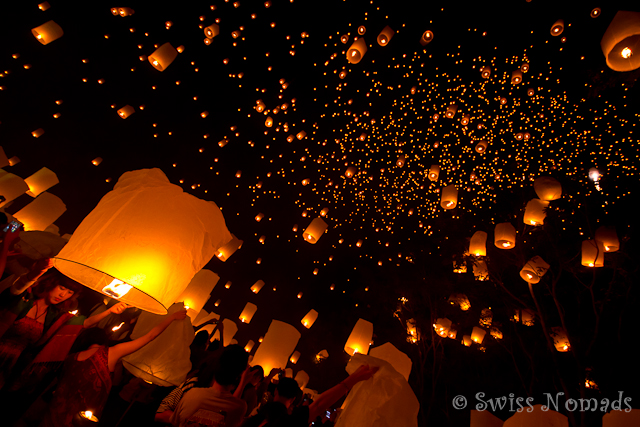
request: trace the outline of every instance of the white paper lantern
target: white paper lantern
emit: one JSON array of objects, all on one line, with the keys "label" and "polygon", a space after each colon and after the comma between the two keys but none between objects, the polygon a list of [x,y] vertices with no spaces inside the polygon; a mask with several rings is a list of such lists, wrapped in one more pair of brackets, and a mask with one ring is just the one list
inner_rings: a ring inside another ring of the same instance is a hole
[{"label": "white paper lantern", "polygon": [[307,313],[301,321],[301,322],[306,328],[310,328],[314,323],[316,320],[318,316],[318,312],[317,311],[312,309]]},{"label": "white paper lantern", "polygon": [[296,328],[286,323],[273,319],[261,344],[258,348],[251,362],[251,366],[259,365],[268,373],[274,368],[285,368],[290,356],[297,345],[301,335]]},{"label": "white paper lantern", "polygon": [[487,233],[483,231],[476,231],[472,237],[470,241],[469,249],[469,253],[477,257],[482,256],[486,256],[486,247]]},{"label": "white paper lantern", "polygon": [[61,27],[56,23],[52,19],[46,23],[32,29],[32,33],[41,44],[46,45],[51,42],[58,39],[63,35],[63,31]]},{"label": "white paper lantern", "polygon": [[257,310],[257,306],[251,302],[247,302],[242,312],[239,317],[242,323],[250,323],[251,320],[253,316]]},{"label": "white paper lantern", "polygon": [[2,195],[4,199],[0,199],[0,208],[4,206],[8,203],[15,199],[29,190],[28,184],[20,177],[14,174],[10,173],[5,173],[0,176],[0,195]]},{"label": "white paper lantern", "polygon": [[187,314],[192,320],[194,324],[200,312],[210,297],[210,295],[220,278],[217,274],[207,269],[203,269],[196,273],[187,287],[176,300],[176,302],[182,302],[187,308]]},{"label": "white paper lantern", "polygon": [[243,241],[237,238],[235,235],[231,234],[232,238],[229,242],[219,248],[216,252],[217,258],[224,262],[238,249],[242,247]]},{"label": "white paper lantern", "polygon": [[29,204],[14,214],[15,218],[24,224],[24,231],[38,230],[43,231],[60,217],[66,210],[66,206],[59,197],[47,192],[43,192]]},{"label": "white paper lantern", "polygon": [[149,62],[151,63],[153,67],[162,72],[170,65],[177,56],[178,52],[169,42],[165,43],[154,51],[153,54],[148,57]]},{"label": "white paper lantern", "polygon": [[343,349],[350,355],[354,355],[356,353],[367,354],[370,346],[373,335],[373,324],[363,319],[359,319],[353,329]]},{"label": "white paper lantern", "polygon": [[521,278],[530,283],[534,284],[539,282],[541,278],[545,275],[548,270],[550,266],[539,256],[535,256],[529,260],[522,269],[520,273]]},{"label": "white paper lantern", "polygon": [[351,45],[347,51],[346,55],[349,62],[353,64],[359,63],[367,50],[367,46],[365,41],[362,36]]},{"label": "white paper lantern", "polygon": [[299,371],[298,371],[294,379],[298,384],[298,386],[302,389],[306,388],[306,387],[309,382],[309,375],[303,370]]},{"label": "white paper lantern", "polygon": [[496,225],[494,233],[494,242],[495,246],[501,249],[511,249],[515,247],[516,241],[516,232],[515,228],[512,224],[507,222],[508,223],[501,223]]},{"label": "white paper lantern", "polygon": [[601,44],[602,51],[605,56],[607,65],[613,70],[622,72],[631,71],[640,68],[640,12],[622,11],[618,11],[602,37]]},{"label": "white paper lantern", "polygon": [[327,229],[327,223],[321,218],[319,217],[312,220],[311,224],[307,227],[303,233],[304,240],[315,245],[322,235]]},{"label": "white paper lantern", "polygon": [[36,197],[43,192],[47,190],[59,182],[57,175],[48,168],[44,167],[32,175],[25,179],[25,181],[29,187],[29,190],[25,192],[32,197]]}]

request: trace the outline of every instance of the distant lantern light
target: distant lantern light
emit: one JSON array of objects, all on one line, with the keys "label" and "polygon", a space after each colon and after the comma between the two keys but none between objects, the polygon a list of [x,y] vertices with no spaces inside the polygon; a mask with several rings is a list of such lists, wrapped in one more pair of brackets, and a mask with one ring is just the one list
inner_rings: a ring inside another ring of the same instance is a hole
[{"label": "distant lantern light", "polygon": [[511,83],[513,84],[517,84],[521,83],[523,78],[522,71],[518,70],[516,70],[512,72],[511,77]]},{"label": "distant lantern light", "polygon": [[451,320],[447,318],[440,318],[436,319],[433,325],[435,331],[439,336],[443,337],[447,337],[452,324]]},{"label": "distant lantern light", "polygon": [[484,153],[487,149],[488,148],[488,144],[486,141],[482,140],[476,145],[475,150],[478,153]]},{"label": "distant lantern light", "polygon": [[125,119],[135,112],[135,108],[129,105],[127,105],[117,110],[118,115],[122,118]]},{"label": "distant lantern light", "polygon": [[550,334],[553,340],[556,350],[560,352],[567,352],[571,349],[570,343],[565,330],[560,327],[551,327],[552,331]]},{"label": "distant lantern light", "polygon": [[306,134],[306,132],[304,131],[300,131],[296,136],[298,140],[301,140],[305,138]]},{"label": "distant lantern light", "polygon": [[546,214],[546,209],[548,206],[549,202],[538,199],[533,199],[528,202],[526,206],[524,215],[523,220],[525,224],[537,226],[539,225],[543,225]]},{"label": "distant lantern light", "polygon": [[533,96],[535,94],[535,90],[533,88],[529,88],[527,91],[527,95],[529,96]]},{"label": "distant lantern light", "polygon": [[417,88],[418,87],[415,86],[411,87],[410,92],[412,95],[416,93],[417,89]]},{"label": "distant lantern light", "polygon": [[523,135],[523,139],[526,141],[527,141],[531,138],[531,134],[529,132],[525,132]]},{"label": "distant lantern light", "polygon": [[530,67],[528,63],[523,63],[520,68],[520,69],[523,73],[527,73]]},{"label": "distant lantern light", "polygon": [[151,63],[153,67],[162,72],[170,65],[177,56],[178,52],[169,42],[165,43],[154,51],[153,54],[148,57],[149,62]]},{"label": "distant lantern light", "polygon": [[388,44],[395,33],[395,31],[388,26],[385,26],[384,28],[378,36],[377,41],[380,46],[385,46]]},{"label": "distant lantern light", "polygon": [[225,288],[228,289],[231,287],[232,283],[232,281],[227,281],[226,285],[225,283]]},{"label": "distant lantern light", "polygon": [[487,66],[484,66],[481,70],[481,76],[486,79],[490,78],[491,76],[492,71],[491,67]]},{"label": "distant lantern light", "polygon": [[363,243],[363,240],[359,239],[356,243],[356,247],[361,247]]},{"label": "distant lantern light", "polygon": [[265,283],[263,280],[258,280],[252,285],[251,290],[252,292],[256,294],[261,290]]},{"label": "distant lantern light", "polygon": [[244,308],[239,317],[242,323],[250,323],[251,320],[257,309],[256,305],[250,302],[247,302]]},{"label": "distant lantern light", "polygon": [[347,43],[349,39],[349,35],[345,34],[343,35],[342,35],[340,39],[343,44],[346,44]]},{"label": "distant lantern light", "polygon": [[45,11],[49,9],[50,8],[50,4],[49,3],[45,1],[45,2],[38,4],[38,8],[42,11]]},{"label": "distant lantern light", "polygon": [[406,155],[402,154],[397,158],[396,163],[396,165],[399,167],[403,167],[406,161]]},{"label": "distant lantern light", "polygon": [[604,256],[605,250],[604,245],[600,242],[596,240],[586,240],[582,242],[581,260],[582,266],[593,267],[604,267]]},{"label": "distant lantern light", "polygon": [[448,301],[451,305],[458,306],[461,310],[466,311],[470,309],[472,307],[468,298],[465,294],[456,293],[458,294],[453,294],[449,297]]},{"label": "distant lantern light", "polygon": [[456,104],[452,104],[447,107],[447,109],[445,115],[446,118],[453,118],[455,115],[457,111],[457,107],[458,108]]},{"label": "distant lantern light", "polygon": [[353,64],[356,64],[360,62],[367,50],[367,46],[365,41],[363,37],[360,37],[350,46],[346,53],[348,61]]},{"label": "distant lantern light", "polygon": [[601,226],[596,230],[595,235],[595,240],[599,242],[603,245],[605,252],[615,252],[619,250],[620,245],[618,237],[616,233],[615,228],[611,227]]},{"label": "distant lantern light", "polygon": [[316,267],[313,271],[313,275],[318,275],[319,271],[318,267],[317,269]]},{"label": "distant lantern light", "polygon": [[241,33],[241,31],[240,30],[236,30],[231,33],[232,38],[234,38],[234,39],[239,37]]},{"label": "distant lantern light", "polygon": [[523,140],[524,136],[522,132],[519,132],[515,134],[515,139],[519,141]]},{"label": "distant lantern light", "polygon": [[244,349],[247,353],[250,353],[253,348],[255,344],[256,343],[252,340],[249,340],[245,346]]},{"label": "distant lantern light", "polygon": [[204,28],[204,33],[207,38],[207,39],[211,39],[215,37],[215,36],[219,34],[219,26],[214,23]]},{"label": "distant lantern light", "polygon": [[273,118],[269,116],[268,116],[265,121],[265,126],[268,127],[272,127],[273,125]]},{"label": "distant lantern light", "polygon": [[494,243],[497,248],[504,249],[512,249],[516,244],[516,231],[514,226],[510,223],[506,222],[507,223],[501,223],[496,225],[494,233]]},{"label": "distant lantern light", "polygon": [[353,177],[356,173],[357,171],[356,167],[352,166],[349,166],[345,172],[345,177],[349,178]]},{"label": "distant lantern light", "polygon": [[350,356],[352,356],[357,353],[368,354],[369,349],[373,335],[373,324],[363,319],[359,319],[354,327],[345,344],[344,349]]},{"label": "distant lantern light", "polygon": [[535,256],[529,260],[520,271],[520,275],[522,279],[529,283],[533,284],[538,283],[541,279],[546,273],[550,267],[540,256]]},{"label": "distant lantern light", "polygon": [[487,233],[483,231],[476,231],[472,237],[470,241],[469,249],[469,253],[477,257],[482,256],[486,256],[486,247]]},{"label": "distant lantern light", "polygon": [[562,19],[558,19],[552,26],[550,30],[550,34],[553,36],[558,36],[562,34],[564,30],[564,22]]},{"label": "distant lantern light", "polygon": [[360,27],[359,25],[357,32],[358,30],[358,34],[362,36],[363,35],[366,33],[366,27],[362,25]]},{"label": "distant lantern light", "polygon": [[328,213],[329,212],[329,208],[325,208],[327,207],[323,208],[320,212],[320,215],[323,217],[325,217]]},{"label": "distant lantern light", "polygon": [[599,180],[601,176],[598,169],[594,168],[590,168],[588,174],[589,178],[593,181],[599,181]]},{"label": "distant lantern light", "polygon": [[420,39],[420,44],[423,46],[427,45],[429,43],[433,40],[434,36],[433,32],[430,30],[426,30],[422,35]]},{"label": "distant lantern light", "polygon": [[366,133],[362,133],[359,137],[360,142],[361,141],[365,141],[366,139],[367,134]]},{"label": "distant lantern light", "polygon": [[467,114],[463,114],[461,118],[461,123],[463,126],[467,126],[469,124],[470,120],[470,116]]},{"label": "distant lantern light", "polygon": [[93,159],[91,163],[95,166],[97,166],[101,164],[103,160],[101,157],[97,157]]},{"label": "distant lantern light", "polygon": [[442,189],[441,198],[441,206],[446,210],[454,209],[457,205],[458,191],[454,184],[447,186]]},{"label": "distant lantern light", "polygon": [[242,171],[240,170],[238,170],[235,175],[236,178],[240,178],[242,174]]},{"label": "distant lantern light", "polygon": [[227,139],[223,139],[219,141],[218,145],[221,147],[223,147],[228,144],[229,141]]},{"label": "distant lantern light", "polygon": [[56,23],[52,19],[46,23],[32,29],[32,33],[41,44],[46,45],[58,39],[63,35],[63,31],[61,27]]},{"label": "distant lantern light", "polygon": [[428,179],[431,181],[437,181],[439,177],[440,172],[440,168],[439,165],[431,165],[431,166],[428,173]]},{"label": "distant lantern light", "polygon": [[38,138],[44,134],[45,133],[44,129],[40,128],[35,130],[31,133],[33,137]]},{"label": "distant lantern light", "polygon": [[119,7],[118,9],[118,13],[120,17],[130,16],[134,14],[136,12],[132,9],[127,7]]},{"label": "distant lantern light", "polygon": [[225,244],[218,249],[215,254],[217,258],[224,262],[231,256],[234,254],[237,249],[241,248],[243,241],[237,238],[235,235],[231,234],[232,238],[229,242]]},{"label": "distant lantern light", "polygon": [[327,230],[327,226],[326,222],[319,217],[314,219],[303,233],[304,240],[310,243],[315,244],[319,240],[323,233]]},{"label": "distant lantern light", "polygon": [[607,64],[612,70],[621,72],[632,71],[640,68],[640,56],[632,51],[640,49],[640,12],[622,11],[618,11],[609,25],[602,38],[601,43],[601,47]]},{"label": "distant lantern light", "polygon": [[470,335],[464,335],[463,338],[462,342],[464,346],[470,347],[473,342]]},{"label": "distant lantern light", "polygon": [[256,103],[256,111],[261,113],[262,112],[266,109],[266,106],[262,100],[257,100]]},{"label": "distant lantern light", "polygon": [[503,105],[507,104],[507,98],[505,97],[501,97],[499,101],[501,105]]},{"label": "distant lantern light", "polygon": [[318,316],[318,312],[317,311],[312,309],[307,313],[301,321],[301,323],[307,328],[309,328],[313,325],[316,320]]},{"label": "distant lantern light", "polygon": [[472,341],[478,344],[481,344],[486,334],[485,330],[479,327],[474,327],[472,331],[471,338]]},{"label": "distant lantern light", "polygon": [[593,11],[590,12],[590,16],[593,18],[599,17],[601,13],[601,9],[598,7],[595,8],[591,10]]},{"label": "distant lantern light", "polygon": [[304,186],[308,185],[310,182],[310,180],[306,178],[302,180],[301,183]]},{"label": "distant lantern light", "polygon": [[260,213],[256,215],[255,219],[258,223],[259,222],[264,218],[264,214],[262,213]]},{"label": "distant lantern light", "polygon": [[343,79],[347,76],[347,72],[346,70],[342,70],[339,74],[339,78],[342,79]]},{"label": "distant lantern light", "polygon": [[297,295],[297,298],[300,299],[302,298],[303,294],[303,292],[299,292]]},{"label": "distant lantern light", "polygon": [[485,281],[489,279],[488,267],[486,263],[483,259],[475,259],[473,265],[473,272],[475,279],[481,281]]},{"label": "distant lantern light", "polygon": [[300,355],[300,353],[299,351],[295,351],[291,356],[289,360],[292,364],[296,364],[299,359]]},{"label": "distant lantern light", "polygon": [[561,198],[562,194],[562,188],[560,182],[554,178],[547,176],[542,176],[537,178],[534,182],[534,189],[540,200],[551,201],[556,200]]}]

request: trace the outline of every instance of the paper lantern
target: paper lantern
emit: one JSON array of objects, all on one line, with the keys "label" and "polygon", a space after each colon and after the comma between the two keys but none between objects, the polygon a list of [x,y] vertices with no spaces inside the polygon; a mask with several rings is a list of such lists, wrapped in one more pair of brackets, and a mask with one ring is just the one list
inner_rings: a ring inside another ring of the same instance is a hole
[{"label": "paper lantern", "polygon": [[49,9],[50,8],[50,4],[49,3],[45,1],[45,2],[38,4],[38,8],[42,11],[45,11]]},{"label": "paper lantern", "polygon": [[92,289],[142,309],[155,313],[166,313],[167,307],[175,301],[199,270],[207,264],[217,249],[232,238],[226,227],[222,213],[215,203],[201,200],[184,192],[179,186],[171,184],[160,169],[144,169],[123,174],[111,192],[107,193],[93,210],[82,222],[55,261],[56,269],[76,281]]},{"label": "paper lantern", "polygon": [[284,371],[286,379],[287,378],[293,378],[293,369],[291,368],[286,368]]},{"label": "paper lantern", "polygon": [[44,134],[45,133],[44,129],[40,128],[35,130],[31,133],[33,137],[38,138]]},{"label": "paper lantern", "polygon": [[193,323],[204,306],[209,299],[211,291],[213,290],[220,278],[217,274],[207,269],[203,269],[196,273],[191,281],[183,292],[176,300],[176,302],[182,302],[187,308],[187,315],[191,318]]},{"label": "paper lantern", "polygon": [[471,338],[472,341],[476,343],[481,344],[483,341],[485,334],[486,336],[486,331],[483,329],[479,327],[474,327],[472,331]]},{"label": "paper lantern", "polygon": [[239,317],[242,323],[250,323],[251,320],[257,309],[256,305],[250,302],[247,302],[242,312]]},{"label": "paper lantern", "polygon": [[297,345],[301,335],[296,328],[286,323],[273,319],[261,344],[258,348],[250,364],[253,366],[259,365],[268,373],[274,368],[285,368],[290,356]]},{"label": "paper lantern", "polygon": [[535,322],[535,314],[532,310],[526,309],[517,310],[516,311],[513,317],[513,321],[520,322],[526,326],[533,326]]},{"label": "paper lantern", "polygon": [[449,118],[453,118],[455,115],[457,111],[457,105],[453,104],[452,104],[448,106],[445,115],[445,117]]},{"label": "paper lantern", "polygon": [[153,54],[148,57],[149,62],[151,63],[153,67],[162,72],[171,64],[178,54],[177,50],[169,43],[165,43],[154,51]]},{"label": "paper lantern", "polygon": [[486,256],[486,247],[487,233],[483,231],[476,231],[470,240],[469,253],[475,256]]},{"label": "paper lantern", "polygon": [[365,41],[363,37],[360,37],[351,45],[347,51],[346,55],[349,62],[353,64],[359,63],[367,50],[367,46]]},{"label": "paper lantern", "polygon": [[216,251],[216,257],[224,262],[238,249],[242,247],[243,241],[237,238],[235,235],[231,234],[231,240]]},{"label": "paper lantern", "polygon": [[121,118],[125,119],[135,112],[135,108],[129,105],[127,105],[116,111]]},{"label": "paper lantern", "polygon": [[37,198],[17,212],[13,216],[24,225],[24,231],[38,230],[43,231],[60,217],[66,210],[66,206],[59,197],[43,191]]},{"label": "paper lantern", "polygon": [[482,326],[488,327],[491,326],[493,318],[493,314],[490,308],[484,308],[486,309],[482,309],[480,317],[479,324]]},{"label": "paper lantern", "polygon": [[491,76],[492,71],[491,67],[487,66],[484,66],[481,70],[481,76],[486,79],[490,78]]},{"label": "paper lantern", "polygon": [[[193,342],[194,330],[189,319],[180,321],[174,321],[157,337],[139,350],[126,356],[122,360],[123,366],[130,372],[137,377],[157,385],[166,387],[179,385],[183,382],[191,368],[189,345]],[[138,319],[130,338],[134,340],[143,336],[164,320],[166,316],[142,312]],[[169,314],[173,313],[182,309],[182,304],[174,304],[168,310]]]},{"label": "paper lantern", "polygon": [[539,282],[541,278],[545,275],[548,270],[550,266],[539,256],[535,256],[528,261],[522,269],[520,273],[521,278],[522,278],[529,283],[534,284]]},{"label": "paper lantern", "polygon": [[130,16],[134,14],[136,12],[132,9],[127,7],[120,7],[116,9],[118,9],[118,13],[121,17]]},{"label": "paper lantern", "polygon": [[622,11],[618,11],[609,25],[601,41],[601,47],[606,59],[607,65],[613,70],[622,72],[631,71],[640,68],[640,12]]},{"label": "paper lantern", "polygon": [[61,27],[56,23],[52,19],[46,23],[32,29],[32,33],[41,44],[46,45],[51,42],[56,40],[63,35],[63,31]]},{"label": "paper lantern", "polygon": [[291,356],[289,360],[291,363],[296,364],[300,356],[300,352],[299,351],[295,351]]},{"label": "paper lantern", "polygon": [[264,214],[262,213],[260,213],[256,215],[255,219],[258,223],[259,222],[264,218]]},{"label": "paper lantern", "polygon": [[97,166],[101,164],[103,160],[101,157],[97,157],[91,161],[94,166]]},{"label": "paper lantern", "polygon": [[550,30],[550,34],[553,36],[559,36],[564,30],[564,22],[562,19],[558,19],[553,25]]},{"label": "paper lantern", "polygon": [[301,322],[306,328],[310,328],[316,320],[318,316],[318,312],[317,311],[312,309],[307,313],[301,321]]},{"label": "paper lantern", "polygon": [[268,127],[272,127],[273,123],[273,118],[269,116],[268,116],[265,121],[265,126]]},{"label": "paper lantern", "polygon": [[306,132],[304,131],[300,131],[296,136],[298,140],[302,140],[306,135]]},{"label": "paper lantern", "polygon": [[462,343],[466,346],[471,346],[472,342],[473,342],[470,335],[464,335],[463,338]]},{"label": "paper lantern", "polygon": [[457,293],[458,294],[453,294],[449,297],[448,302],[452,305],[459,306],[460,310],[467,311],[471,306],[469,300],[467,296],[463,294]]},{"label": "paper lantern", "polygon": [[363,243],[363,240],[359,239],[356,243],[356,247],[361,247]]},{"label": "paper lantern", "polygon": [[618,251],[620,246],[618,237],[616,233],[615,228],[602,226],[596,230],[595,235],[595,240],[599,242],[603,245],[605,252],[614,252]]},{"label": "paper lantern", "polygon": [[570,349],[570,344],[566,332],[563,328],[559,327],[552,327],[552,331],[550,335],[552,336],[556,350],[560,352],[568,352]]},{"label": "paper lantern", "polygon": [[496,225],[494,233],[494,242],[495,246],[501,249],[512,249],[516,244],[516,232],[515,228],[512,224],[507,222],[508,223],[501,223]]},{"label": "paper lantern", "polygon": [[303,233],[304,240],[312,244],[315,244],[327,229],[327,224],[319,217],[314,219],[313,219],[309,226],[305,230]]},{"label": "paper lantern", "polygon": [[48,168],[44,167],[29,177],[24,180],[29,187],[29,190],[25,192],[32,197],[36,197],[40,194],[59,182],[57,175]]},{"label": "paper lantern", "polygon": [[446,210],[454,209],[457,205],[457,201],[458,191],[454,185],[450,185],[442,188],[441,201],[441,206]]},{"label": "paper lantern", "polygon": [[329,208],[325,208],[327,207],[323,208],[320,212],[320,215],[324,217],[328,214],[329,210]]},{"label": "paper lantern", "polygon": [[422,35],[420,39],[420,43],[423,47],[424,46],[432,41],[434,36],[433,32],[429,30],[426,30]]},{"label": "paper lantern", "polygon": [[251,288],[251,291],[256,294],[259,292],[264,285],[266,283],[262,280],[257,280]]},{"label": "paper lantern", "polygon": [[298,372],[297,373],[294,379],[298,384],[298,386],[302,389],[306,388],[307,385],[309,381],[309,375],[304,371],[302,370]]},{"label": "paper lantern", "polygon": [[481,259],[474,260],[473,269],[474,276],[476,280],[485,281],[489,279],[489,274],[487,265],[485,261]]},{"label": "paper lantern", "polygon": [[513,84],[517,84],[521,83],[523,78],[522,71],[518,70],[514,70],[511,75],[511,83]]},{"label": "paper lantern", "polygon": [[[238,330],[237,324],[229,319],[223,319],[222,323],[223,325],[223,336],[222,345],[226,347],[234,341],[234,337]],[[215,340],[220,340],[220,332],[218,329],[211,338],[212,343]]]},{"label": "paper lantern", "polygon": [[433,325],[435,332],[442,337],[447,337],[449,331],[451,327],[452,321],[447,318],[438,318]]},{"label": "paper lantern", "polygon": [[356,353],[367,354],[373,335],[373,324],[363,319],[359,319],[353,329],[344,347],[344,349],[348,354],[353,356]]},{"label": "paper lantern", "polygon": [[211,39],[217,35],[219,34],[219,26],[214,23],[204,28],[204,32],[205,36],[209,39]]},{"label": "paper lantern", "polygon": [[384,360],[387,362],[408,381],[412,367],[412,361],[407,355],[399,350],[391,343],[386,343],[382,345],[371,349],[369,355],[378,359]]},{"label": "paper lantern", "polygon": [[397,157],[396,164],[398,167],[403,167],[406,161],[407,156],[403,154]]},{"label": "paper lantern", "polygon": [[604,267],[604,255],[605,251],[604,247],[602,243],[596,240],[586,240],[582,242],[581,261],[582,265],[590,267]]},{"label": "paper lantern", "polygon": [[479,153],[483,153],[487,150],[488,146],[488,144],[486,141],[482,140],[476,145],[475,150],[475,151]]},{"label": "paper lantern", "polygon": [[431,181],[437,181],[439,176],[440,170],[440,169],[439,165],[431,165],[430,170],[429,168],[428,179]]},{"label": "paper lantern", "polygon": [[537,199],[533,199],[527,203],[523,219],[524,223],[527,224],[536,226],[537,225],[542,225],[546,216],[546,209],[549,203],[550,202]]},{"label": "paper lantern", "polygon": [[536,178],[534,182],[534,189],[540,200],[546,201],[550,201],[560,199],[562,194],[562,188],[560,183],[555,179],[551,177],[545,176]]},{"label": "paper lantern", "polygon": [[253,340],[249,340],[245,346],[244,349],[247,353],[250,353],[253,348],[254,344],[255,344]]},{"label": "paper lantern", "polygon": [[315,359],[316,363],[318,363],[329,357],[329,355],[326,349],[325,350],[321,350],[320,352],[316,354]]},{"label": "paper lantern", "polygon": [[463,114],[461,118],[461,124],[464,126],[468,125],[470,120],[470,115],[466,114]]},{"label": "paper lantern", "polygon": [[0,208],[4,206],[27,191],[29,191],[29,187],[27,183],[20,177],[14,174],[6,173],[0,177],[0,195],[2,195],[4,199],[0,199]]},{"label": "paper lantern", "polygon": [[354,166],[349,166],[345,172],[345,177],[350,178],[354,176],[356,174],[357,170]]},{"label": "paper lantern", "polygon": [[395,33],[396,32],[389,27],[390,26],[385,26],[384,28],[378,36],[377,41],[380,46],[386,46],[389,42]]}]

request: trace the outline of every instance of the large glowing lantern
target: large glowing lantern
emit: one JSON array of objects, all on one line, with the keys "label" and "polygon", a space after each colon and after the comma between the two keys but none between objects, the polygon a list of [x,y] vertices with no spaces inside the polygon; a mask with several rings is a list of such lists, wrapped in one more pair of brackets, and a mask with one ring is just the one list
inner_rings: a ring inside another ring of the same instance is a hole
[{"label": "large glowing lantern", "polygon": [[412,367],[412,361],[407,355],[399,350],[392,344],[388,342],[380,346],[371,349],[369,355],[378,359],[384,360],[391,364],[395,370],[402,374],[408,382]]},{"label": "large glowing lantern", "polygon": [[470,302],[468,298],[465,294],[457,293],[453,294],[449,297],[448,301],[451,305],[458,306],[461,310],[466,311],[471,307]]},{"label": "large glowing lantern", "polygon": [[527,282],[533,284],[538,283],[542,277],[546,274],[550,266],[539,256],[535,256],[529,260],[522,269],[520,273],[521,278]]},{"label": "large glowing lantern", "polygon": [[244,323],[250,323],[251,320],[257,309],[257,306],[251,302],[247,302],[242,312],[239,317],[240,321]]},{"label": "large glowing lantern", "polygon": [[475,256],[486,256],[486,247],[487,233],[483,231],[476,231],[470,240],[469,253]]},{"label": "large glowing lantern", "polygon": [[302,370],[298,372],[297,373],[294,379],[298,384],[298,386],[302,389],[304,389],[307,385],[309,381],[310,377],[309,376],[305,371]]},{"label": "large glowing lantern", "polygon": [[546,209],[549,203],[548,201],[544,201],[539,199],[532,199],[527,203],[523,219],[524,223],[527,224],[536,226],[538,225],[542,225],[546,216]]},{"label": "large glowing lantern", "polygon": [[350,46],[346,53],[348,61],[353,64],[359,63],[367,50],[367,46],[365,41],[363,37],[360,37]]},{"label": "large glowing lantern", "polygon": [[317,311],[312,309],[307,313],[301,321],[301,322],[306,328],[310,328],[316,320],[318,316],[318,312]]},{"label": "large glowing lantern", "polygon": [[446,210],[454,209],[457,205],[457,201],[458,191],[453,184],[448,186],[447,186],[442,189],[441,200],[441,206]]},{"label": "large glowing lantern", "polygon": [[507,223],[501,223],[496,225],[494,233],[494,242],[495,246],[501,249],[512,249],[516,244],[516,231],[514,226],[510,223],[506,222]]},{"label": "large glowing lantern", "polygon": [[614,252],[618,251],[620,246],[618,237],[616,233],[615,228],[611,227],[601,226],[596,230],[595,235],[595,240],[599,242],[603,245],[605,252]]},{"label": "large glowing lantern", "polygon": [[377,41],[380,46],[386,46],[389,42],[395,33],[396,32],[389,27],[390,26],[385,26],[384,28],[378,36]]},{"label": "large glowing lantern", "polygon": [[255,284],[251,287],[251,291],[256,294],[261,290],[265,283],[263,280],[259,280],[254,283]]},{"label": "large glowing lantern", "polygon": [[367,354],[370,346],[373,335],[373,324],[363,319],[359,319],[353,329],[343,349],[350,355],[354,355],[356,353]]},{"label": "large glowing lantern", "polygon": [[214,23],[204,28],[204,31],[205,35],[208,39],[212,39],[214,37],[219,34],[219,26]]},{"label": "large glowing lantern", "polygon": [[605,252],[604,245],[600,242],[596,240],[586,240],[582,242],[581,261],[582,265],[590,267],[604,267],[604,254]]},{"label": "large glowing lantern", "polygon": [[440,169],[439,165],[431,165],[431,166],[428,173],[428,177],[430,181],[437,181],[439,176],[440,170]]},{"label": "large glowing lantern", "polygon": [[202,200],[183,192],[179,186],[171,184],[160,169],[145,169],[124,173],[111,192],[107,193],[77,228],[69,242],[54,261],[56,268],[65,275],[90,288],[152,313],[163,314],[189,284],[196,272],[206,265],[220,246],[231,240],[231,235],[226,227],[222,213],[215,203]]},{"label": "large glowing lantern", "polygon": [[29,190],[29,186],[22,178],[14,174],[10,173],[6,173],[0,177],[0,195],[2,195],[2,198],[0,198],[0,207],[4,206],[8,203],[21,195]]},{"label": "large glowing lantern", "polygon": [[570,344],[566,332],[563,328],[559,327],[552,327],[552,331],[550,335],[552,336],[556,350],[560,352],[568,352],[570,349]]},{"label": "large glowing lantern", "polygon": [[481,344],[486,334],[485,330],[479,327],[474,327],[472,331],[471,338],[472,341],[476,343]]},{"label": "large glowing lantern", "polygon": [[286,323],[276,320],[272,320],[268,330],[256,352],[251,362],[251,366],[261,365],[265,372],[269,372],[274,368],[279,368],[284,369],[300,338],[301,334],[296,328]]},{"label": "large glowing lantern", "polygon": [[58,39],[63,35],[63,31],[61,27],[56,23],[52,19],[46,23],[32,29],[32,33],[41,44],[46,45],[51,42]]},{"label": "large glowing lantern", "polygon": [[562,19],[558,19],[553,25],[550,30],[550,34],[553,36],[559,36],[564,30],[564,22]]},{"label": "large glowing lantern", "polygon": [[237,249],[241,248],[243,241],[237,238],[235,235],[231,234],[232,238],[229,242],[222,246],[216,251],[216,255],[221,261],[225,262]]},{"label": "large glowing lantern", "polygon": [[622,11],[618,11],[604,34],[601,43],[601,47],[606,59],[607,65],[613,70],[622,72],[634,70],[640,68],[640,12]]},{"label": "large glowing lantern", "polygon": [[128,105],[127,105],[116,111],[121,118],[125,119],[135,112],[135,110],[132,106]]},{"label": "large glowing lantern", "polygon": [[57,220],[66,210],[66,206],[59,197],[43,191],[36,199],[14,214],[15,218],[24,224],[24,231],[38,230],[43,231]]},{"label": "large glowing lantern", "polygon": [[305,230],[303,233],[304,240],[315,245],[322,235],[327,229],[327,225],[322,218],[318,217],[313,219],[309,226]]},{"label": "large glowing lantern", "polygon": [[25,192],[32,197],[36,197],[40,194],[45,191],[59,182],[57,175],[48,168],[44,167],[32,175],[25,179],[25,181],[29,187],[29,190]]},{"label": "large glowing lantern", "polygon": [[187,287],[176,300],[176,302],[182,302],[187,309],[187,314],[192,320],[195,325],[195,320],[206,303],[209,300],[211,291],[213,290],[220,278],[217,274],[207,269],[203,269],[196,273]]},{"label": "large glowing lantern", "polygon": [[545,176],[536,178],[534,182],[534,189],[540,200],[547,201],[551,201],[556,200],[561,198],[562,192],[562,188],[560,183],[555,179],[551,177]]},{"label": "large glowing lantern", "polygon": [[169,42],[165,43],[154,51],[153,54],[148,57],[149,62],[151,63],[153,67],[162,72],[170,65],[177,56],[178,52]]}]

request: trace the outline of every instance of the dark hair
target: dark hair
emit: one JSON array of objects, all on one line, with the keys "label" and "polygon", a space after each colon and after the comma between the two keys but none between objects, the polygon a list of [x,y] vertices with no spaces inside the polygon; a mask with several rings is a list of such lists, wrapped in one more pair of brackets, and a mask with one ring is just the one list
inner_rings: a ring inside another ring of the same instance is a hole
[{"label": "dark hair", "polygon": [[3,225],[4,225],[8,223],[8,218],[4,212],[0,212],[0,224]]},{"label": "dark hair", "polygon": [[217,371],[215,375],[215,381],[222,386],[237,385],[239,382],[242,372],[246,369],[249,355],[240,345],[235,344],[227,346],[220,357]]},{"label": "dark hair", "polygon": [[58,286],[62,286],[74,292],[73,295],[68,299],[58,304],[57,307],[60,311],[69,311],[76,308],[77,303],[77,299],[83,288],[81,284],[65,276],[58,271],[52,268],[39,279],[33,289],[33,295],[37,298],[42,298],[46,296],[46,294]]},{"label": "dark hair", "polygon": [[206,330],[202,330],[196,334],[190,346],[191,348],[200,347],[205,347],[209,338],[209,334]]},{"label": "dark hair", "polygon": [[257,370],[260,374],[260,380],[264,379],[264,369],[259,365],[255,365],[250,368],[251,373],[252,372],[256,372]]},{"label": "dark hair", "polygon": [[109,341],[107,334],[102,328],[95,327],[93,328],[85,329],[79,334],[72,347],[69,353],[75,353],[87,350],[90,346],[96,344],[103,345],[107,345]]},{"label": "dark hair", "polygon": [[302,393],[302,391],[297,383],[293,378],[280,378],[276,388],[279,396],[287,399],[299,397]]}]

